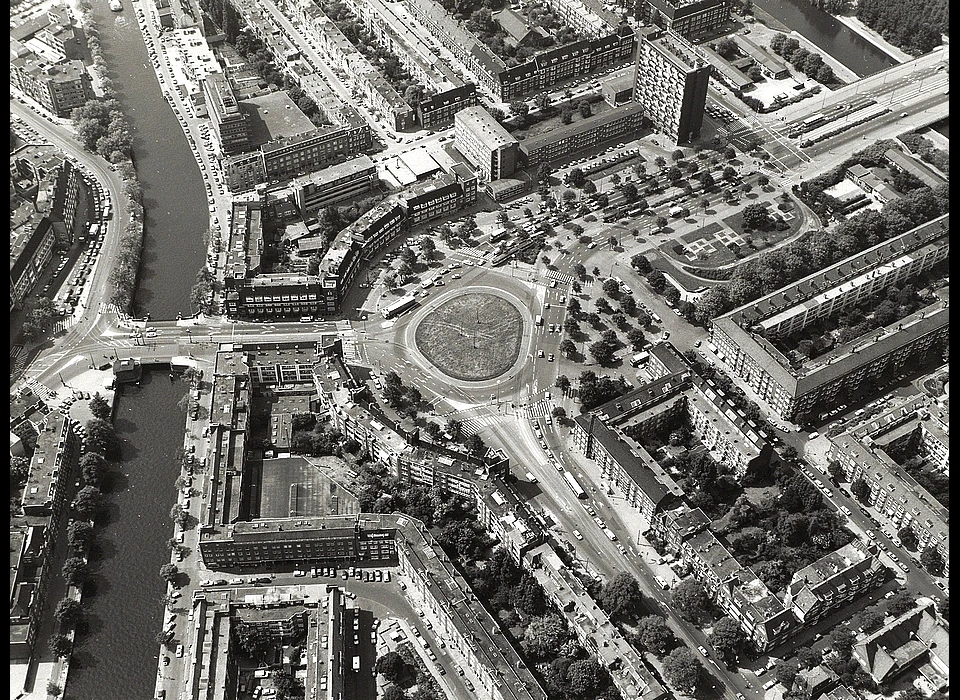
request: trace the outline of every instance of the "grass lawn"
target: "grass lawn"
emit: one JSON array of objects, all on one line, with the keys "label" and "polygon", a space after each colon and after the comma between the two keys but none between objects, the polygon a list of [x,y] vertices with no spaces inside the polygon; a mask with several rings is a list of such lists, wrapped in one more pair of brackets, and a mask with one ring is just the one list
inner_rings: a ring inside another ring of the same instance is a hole
[{"label": "grass lawn", "polygon": [[447,375],[459,380],[480,381],[497,377],[509,369],[518,357],[523,323],[520,313],[511,303],[491,294],[473,293],[454,298],[433,311],[421,321],[416,330],[415,340],[418,348],[430,362]]}]

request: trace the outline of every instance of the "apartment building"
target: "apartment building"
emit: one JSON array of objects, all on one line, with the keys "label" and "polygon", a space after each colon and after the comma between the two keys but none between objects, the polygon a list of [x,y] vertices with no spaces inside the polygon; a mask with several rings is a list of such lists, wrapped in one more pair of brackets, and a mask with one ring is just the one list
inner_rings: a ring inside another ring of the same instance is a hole
[{"label": "apartment building", "polygon": [[[575,419],[572,434],[575,446],[598,463],[602,477],[623,491],[627,501],[639,509],[647,520],[652,521],[658,512],[669,507],[684,494],[674,480],[646,450],[637,438],[663,431],[683,418],[688,420],[694,433],[715,461],[723,465],[735,479],[740,479],[750,468],[768,463],[773,450],[755,425],[728,403],[715,386],[685,366],[679,371],[664,375]],[[661,366],[674,365],[679,356],[668,348],[657,351]]]},{"label": "apartment building", "polygon": [[636,132],[644,122],[644,110],[641,105],[631,102],[604,112],[589,119],[577,121],[526,139],[519,146],[520,160],[527,168],[587,149],[596,147],[604,143]]},{"label": "apartment building", "polygon": [[536,90],[542,90],[570,78],[591,73],[606,67],[620,65],[630,60],[636,47],[636,37],[632,28],[626,24],[617,25],[614,19],[609,27],[602,19],[599,25],[592,17],[604,13],[600,8],[585,6],[586,10],[579,8],[578,0],[559,0],[550,5],[555,12],[568,15],[573,24],[596,38],[586,39],[539,53],[522,64],[510,68],[486,46],[450,16],[442,6],[432,0],[408,0],[406,8],[414,18],[430,31],[431,35],[470,70],[477,82],[491,92],[500,101],[508,101]]},{"label": "apartment building", "polygon": [[930,546],[937,548],[944,562],[944,576],[949,576],[949,511],[912,477],[885,450],[888,445],[909,438],[912,433],[917,433],[931,462],[939,469],[947,470],[949,456],[946,425],[927,397],[920,396],[871,417],[847,431],[830,439],[829,459],[840,463],[845,480],[852,483],[861,479],[869,485],[868,504],[875,508],[883,522],[896,532],[905,527],[910,528],[917,537],[919,552]]},{"label": "apartment building", "polygon": [[621,697],[645,700],[665,700],[671,696],[670,691],[651,672],[640,653],[631,645],[590,595],[580,580],[561,560],[550,544],[543,544],[523,555],[523,565],[533,575],[549,600],[557,607],[584,648],[597,655],[597,660],[608,672]]},{"label": "apartment building", "polygon": [[775,414],[786,420],[815,416],[873,379],[895,373],[944,341],[948,328],[948,309],[938,301],[870,335],[845,344],[802,364],[793,364],[769,339],[801,330],[820,319],[834,315],[875,296],[893,284],[909,280],[949,257],[948,214],[875,246],[714,319],[710,335],[720,357],[735,375],[741,378],[772,408]]},{"label": "apartment building", "polygon": [[511,176],[518,167],[519,141],[511,135],[482,107],[477,106],[462,110],[455,115],[455,132],[454,147],[477,169],[481,179],[487,182]]},{"label": "apartment building", "polygon": [[803,625],[813,624],[884,582],[887,571],[879,559],[879,548],[874,544],[867,544],[857,539],[826,555],[794,574],[785,594],[784,605],[792,609],[793,613]]},{"label": "apartment building", "polygon": [[68,118],[74,108],[79,107],[94,97],[91,79],[81,60],[68,60],[52,63],[29,53],[12,59],[10,64],[11,87],[21,92],[38,103],[46,110],[60,118]]},{"label": "apartment building", "polygon": [[39,435],[30,466],[29,475],[23,491],[22,508],[25,516],[49,517],[52,529],[56,530],[67,505],[67,495],[76,472],[80,454],[80,442],[68,416],[55,411],[47,415],[38,427]]},{"label": "apartment building", "polygon": [[947,689],[949,682],[949,631],[938,620],[933,601],[920,599],[914,608],[888,622],[879,629],[856,641],[853,647],[852,656],[877,684],[890,684],[910,670],[916,672],[919,679],[923,679],[926,685],[935,690]]},{"label": "apartment building", "polygon": [[479,103],[476,86],[472,83],[468,83],[459,87],[456,87],[421,98],[416,107],[418,121],[423,128],[432,129],[454,122],[456,114],[465,109],[477,106]]},{"label": "apartment building", "polygon": [[723,0],[644,0],[642,11],[647,20],[666,29],[674,31],[688,39],[692,39],[719,28],[730,19],[730,6]]},{"label": "apartment building", "polygon": [[11,250],[10,285],[10,309],[16,308],[22,305],[24,300],[33,290],[43,271],[52,258],[57,241],[56,231],[50,219],[44,216],[39,218],[35,225],[31,225],[19,235],[15,236],[11,242],[14,246]]},{"label": "apartment building", "polygon": [[548,696],[506,637],[499,632],[498,624],[477,598],[469,585],[420,521],[401,515],[379,516],[396,522],[396,546],[400,572],[410,584],[406,593],[413,603],[429,610],[441,623],[433,632],[447,642],[447,651],[459,667],[469,669],[480,681],[480,687],[469,686],[476,697],[494,700],[547,700]]},{"label": "apartment building", "polygon": [[680,35],[672,31],[654,32],[643,34],[637,51],[635,100],[644,108],[644,112],[653,123],[656,129],[677,145],[688,143],[699,135],[702,124],[711,66],[701,50],[688,42]]}]

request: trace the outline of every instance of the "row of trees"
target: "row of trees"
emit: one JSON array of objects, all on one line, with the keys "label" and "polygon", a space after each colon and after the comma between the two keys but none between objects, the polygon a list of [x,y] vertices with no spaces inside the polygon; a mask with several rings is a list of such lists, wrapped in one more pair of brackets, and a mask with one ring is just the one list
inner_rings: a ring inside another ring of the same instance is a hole
[{"label": "row of trees", "polygon": [[[761,296],[887,239],[905,232],[950,210],[947,188],[936,191],[923,187],[909,192],[901,199],[889,202],[880,212],[866,211],[838,224],[833,231],[820,230],[806,234],[794,242],[739,265],[730,280],[710,288],[696,303],[695,321],[703,325],[714,318]],[[811,199],[824,193],[815,182],[806,182],[800,189],[802,198]]]},{"label": "row of trees", "polygon": [[112,290],[110,302],[126,313],[131,311],[143,240],[143,216],[142,193],[132,161],[132,138],[107,72],[99,37],[99,32],[91,14],[92,4],[85,0],[79,6],[95,67],[103,90],[103,99],[94,99],[73,110],[71,115],[77,135],[87,150],[98,154],[115,164],[125,182],[124,192],[127,197],[126,207],[131,219],[120,235],[118,252],[109,280]]},{"label": "row of trees", "polygon": [[[95,542],[96,534],[93,522],[102,510],[103,500],[100,486],[109,466],[107,458],[118,459],[120,443],[109,420],[111,407],[98,392],[91,400],[90,408],[94,418],[86,423],[86,434],[79,466],[84,485],[78,492],[72,504],[72,510],[77,517],[69,521],[66,531],[69,553],[60,572],[70,586],[81,586],[89,580],[92,572],[86,558]],[[64,627],[80,625],[84,620],[84,612],[80,602],[67,596],[59,602],[54,613],[56,620]],[[73,645],[68,636],[61,632],[51,636],[48,647],[59,658],[70,656]]]},{"label": "row of trees", "polygon": [[916,133],[907,133],[898,137],[901,142],[909,148],[911,152],[919,155],[921,159],[935,167],[945,174],[949,174],[949,153],[934,146],[932,141]]},{"label": "row of trees", "polygon": [[771,39],[769,45],[770,49],[790,62],[795,69],[823,84],[831,84],[838,81],[832,68],[824,62],[821,55],[801,47],[798,40],[777,32]]},{"label": "row of trees", "polygon": [[22,338],[26,341],[30,341],[35,339],[51,329],[58,317],[58,313],[54,307],[53,302],[47,297],[40,297],[37,301],[36,307],[28,313],[26,318],[21,327]]}]

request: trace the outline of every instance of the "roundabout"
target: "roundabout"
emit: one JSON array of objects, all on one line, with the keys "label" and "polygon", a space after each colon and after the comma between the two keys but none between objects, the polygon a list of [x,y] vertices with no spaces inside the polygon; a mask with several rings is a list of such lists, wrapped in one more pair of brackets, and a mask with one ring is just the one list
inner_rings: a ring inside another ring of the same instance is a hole
[{"label": "roundabout", "polygon": [[427,361],[446,376],[456,380],[472,382],[482,382],[500,377],[513,367],[519,358],[523,333],[523,314],[515,305],[501,296],[492,293],[472,291],[454,296],[428,311],[416,324],[414,339],[417,348]]}]

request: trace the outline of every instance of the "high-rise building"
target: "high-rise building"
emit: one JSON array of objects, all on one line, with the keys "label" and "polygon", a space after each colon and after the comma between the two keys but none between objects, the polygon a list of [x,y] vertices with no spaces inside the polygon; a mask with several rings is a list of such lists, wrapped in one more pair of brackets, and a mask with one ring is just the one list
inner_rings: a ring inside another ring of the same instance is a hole
[{"label": "high-rise building", "polygon": [[654,31],[641,39],[637,54],[635,99],[643,106],[646,114],[658,130],[677,144],[689,143],[699,134],[702,124],[711,67],[702,52],[673,31],[658,32]]},{"label": "high-rise building", "polygon": [[519,141],[508,132],[482,107],[472,107],[458,112],[455,117],[455,148],[479,169],[481,177],[484,181],[491,181],[512,175],[517,167]]},{"label": "high-rise building", "polygon": [[222,151],[226,155],[232,155],[248,150],[251,146],[251,130],[247,116],[242,111],[227,77],[222,73],[213,73],[206,76],[203,81],[203,90],[208,112],[214,127],[213,129]]}]

